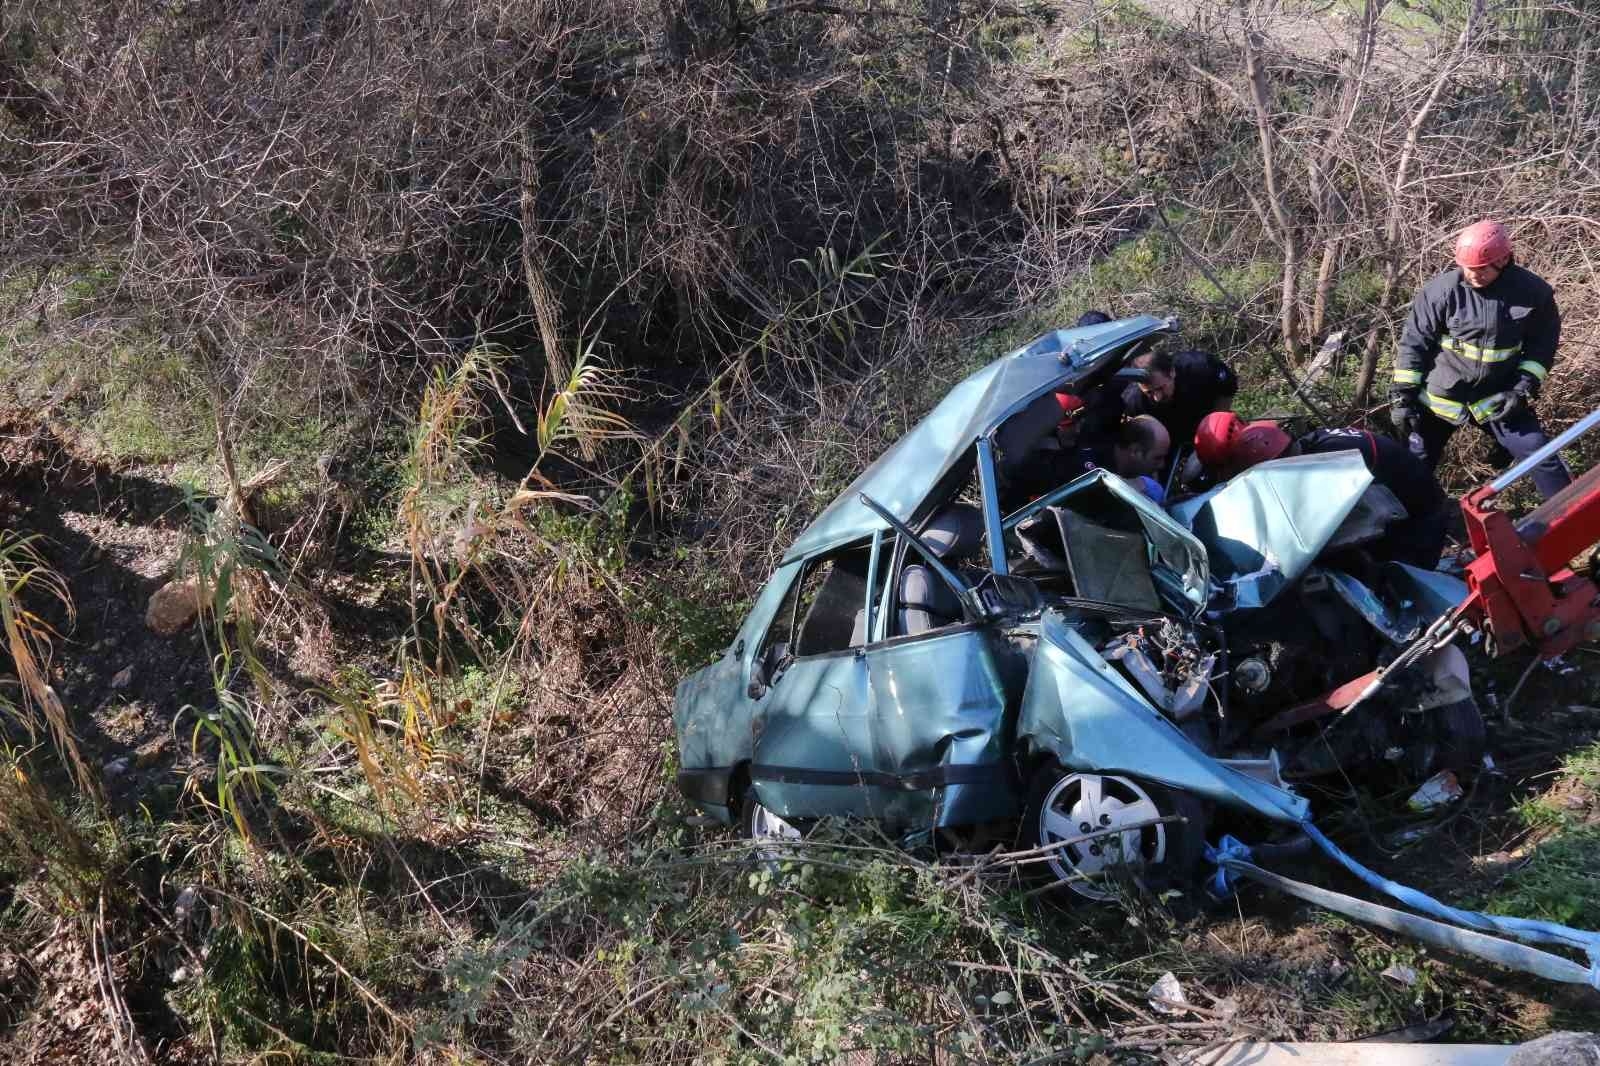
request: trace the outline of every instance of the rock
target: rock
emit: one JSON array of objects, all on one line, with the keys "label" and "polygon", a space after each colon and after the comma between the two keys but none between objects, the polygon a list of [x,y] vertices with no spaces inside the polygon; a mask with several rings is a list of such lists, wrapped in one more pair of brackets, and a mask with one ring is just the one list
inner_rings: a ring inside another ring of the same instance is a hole
[{"label": "rock", "polygon": [[102,769],[103,776],[108,780],[119,777],[127,773],[131,766],[131,761],[128,757],[124,756],[106,762]]},{"label": "rock", "polygon": [[146,621],[148,627],[157,633],[166,636],[174,635],[187,626],[200,612],[201,604],[198,578],[192,577],[171,581],[151,595],[147,606]]},{"label": "rock", "polygon": [[1188,1002],[1180,982],[1172,972],[1166,972],[1148,990],[1147,995],[1154,1010],[1161,1014],[1171,1015],[1181,1013],[1184,1005]]},{"label": "rock", "polygon": [[140,768],[147,768],[165,756],[170,743],[170,736],[161,736],[140,746],[135,751],[133,756],[135,764]]},{"label": "rock", "polygon": [[126,689],[131,683],[134,669],[133,665],[129,664],[112,678],[110,684],[112,689],[119,691]]},{"label": "rock", "polygon": [[175,901],[173,908],[174,917],[180,924],[187,921],[191,917],[195,905],[199,897],[199,892],[197,886],[191,885],[184,888]]},{"label": "rock", "polygon": [[1506,1066],[1600,1066],[1600,1038],[1593,1034],[1570,1032],[1558,1032],[1518,1046],[1506,1061]]},{"label": "rock", "polygon": [[1403,986],[1410,987],[1416,984],[1418,977],[1416,970],[1409,966],[1396,962],[1381,972],[1380,976],[1387,978]]}]

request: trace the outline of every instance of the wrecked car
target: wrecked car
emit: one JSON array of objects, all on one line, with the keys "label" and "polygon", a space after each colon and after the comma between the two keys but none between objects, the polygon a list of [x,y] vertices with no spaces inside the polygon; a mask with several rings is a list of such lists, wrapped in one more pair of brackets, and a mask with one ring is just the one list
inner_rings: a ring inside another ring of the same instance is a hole
[{"label": "wrecked car", "polygon": [[[1055,394],[1086,392],[1123,374],[1130,358],[1174,332],[1173,321],[1144,317],[1051,332],[970,375],[825,509],[788,549],[723,656],[678,684],[674,713],[681,791],[707,814],[756,838],[796,837],[819,818],[873,819],[890,832],[967,852],[1005,841],[1046,848],[1048,872],[1088,898],[1105,898],[1110,868],[1136,868],[1145,879],[1183,878],[1200,860],[1209,826],[1242,817],[1291,828],[1307,816],[1308,803],[1285,782],[1285,768],[1317,773],[1345,757],[1388,758],[1445,734],[1431,720],[1471,699],[1456,664],[1418,664],[1419,687],[1398,686],[1359,710],[1380,723],[1408,700],[1417,726],[1324,727],[1339,705],[1316,698],[1335,682],[1348,681],[1460,597],[1460,581],[1405,568],[1362,577],[1328,566],[1324,548],[1358,545],[1370,475],[1354,453],[1266,462],[1206,495],[1164,509],[1117,475],[1096,468],[1017,505],[1017,470],[1045,454],[1061,410]],[[1362,662],[1348,663],[1322,646],[1335,638]]]}]

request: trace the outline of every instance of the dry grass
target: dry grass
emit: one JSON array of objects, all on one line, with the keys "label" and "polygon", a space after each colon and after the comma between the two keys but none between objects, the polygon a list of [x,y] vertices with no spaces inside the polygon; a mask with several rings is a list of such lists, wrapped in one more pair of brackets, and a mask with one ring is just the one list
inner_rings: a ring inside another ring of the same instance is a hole
[{"label": "dry grass", "polygon": [[[840,831],[777,878],[723,838],[687,826],[672,795],[671,686],[724,647],[752,589],[809,518],[968,370],[1087,308],[1186,313],[1193,339],[1259,369],[1296,329],[1390,330],[1405,286],[1428,271],[1449,228],[1490,202],[1510,212],[1535,266],[1573,294],[1592,288],[1594,270],[1574,233],[1597,215],[1582,132],[1600,101],[1575,89],[1542,117],[1531,88],[1561,80],[1558,54],[1505,21],[1444,79],[1411,167],[1426,183],[1393,187],[1406,130],[1438,76],[1335,66],[1263,41],[1258,109],[1238,49],[1129,14],[1070,4],[1019,14],[959,3],[840,6],[463,4],[423,19],[409,0],[353,10],[270,2],[252,16],[138,5],[92,20],[25,3],[3,17],[46,41],[61,78],[0,53],[9,139],[0,154],[6,357],[38,371],[65,337],[105,356],[142,317],[181,381],[201,380],[247,471],[277,447],[265,411],[315,412],[341,431],[306,445],[320,460],[294,548],[201,505],[188,560],[208,577],[216,701],[186,720],[188,786],[98,813],[13,760],[0,783],[0,826],[17,855],[0,877],[26,932],[68,911],[97,917],[68,931],[117,982],[97,994],[122,1031],[160,1032],[174,1060],[729,1061],[1135,1060],[1242,1035],[1357,1036],[1414,1014],[1378,975],[1405,945],[1280,914],[1207,923],[1134,898],[1124,910],[1086,915],[992,877]],[[17,707],[83,776],[95,755],[72,748],[67,709],[47,704],[52,639],[25,601],[68,599],[32,546],[10,539],[1,608],[19,679]],[[1570,299],[1568,342],[1544,405],[1558,422],[1592,401],[1593,315]],[[1539,182],[1520,166],[1455,173],[1480,142],[1555,170]],[[1170,967],[1193,992],[1186,1015],[1159,1015],[1144,993]],[[332,511],[384,518],[362,554],[339,542]],[[1306,269],[1286,319],[1279,272],[1290,236]],[[1591,18],[1558,12],[1571,56],[1595,50]],[[1283,212],[1251,199],[1265,181],[1260,144],[1272,146]],[[1429,1010],[1459,1009],[1452,968],[1421,993]],[[1340,269],[1319,313],[1317,265],[1336,241]],[[282,676],[315,643],[320,690]],[[406,439],[366,467],[365,443],[399,427]],[[1354,413],[1349,360],[1329,401]],[[992,330],[1023,304],[1038,310],[1007,333]],[[1480,980],[1464,987],[1498,1006],[1505,993]],[[1281,959],[1285,936],[1305,938],[1303,958]]]}]

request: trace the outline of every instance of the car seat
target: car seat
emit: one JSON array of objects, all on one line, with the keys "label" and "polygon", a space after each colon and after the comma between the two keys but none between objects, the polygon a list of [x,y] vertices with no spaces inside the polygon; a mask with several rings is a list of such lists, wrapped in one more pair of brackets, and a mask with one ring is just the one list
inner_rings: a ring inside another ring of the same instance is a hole
[{"label": "car seat", "polygon": [[[933,568],[919,561],[922,556],[913,549],[908,549],[908,562],[902,568],[898,589],[899,613],[899,632],[904,635],[915,635],[961,621],[963,616],[962,606],[955,592]],[[943,563],[972,555],[982,544],[984,525],[981,510],[972,504],[955,503],[937,513],[920,533],[922,539]]]}]

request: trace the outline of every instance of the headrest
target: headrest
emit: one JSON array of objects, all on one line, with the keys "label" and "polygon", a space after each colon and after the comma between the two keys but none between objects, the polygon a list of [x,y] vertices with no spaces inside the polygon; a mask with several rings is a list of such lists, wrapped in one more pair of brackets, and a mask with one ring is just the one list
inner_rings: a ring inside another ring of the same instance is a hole
[{"label": "headrest", "polygon": [[920,532],[920,536],[940,559],[959,558],[973,554],[981,544],[984,532],[984,524],[981,510],[972,504],[954,503],[937,512]]}]

